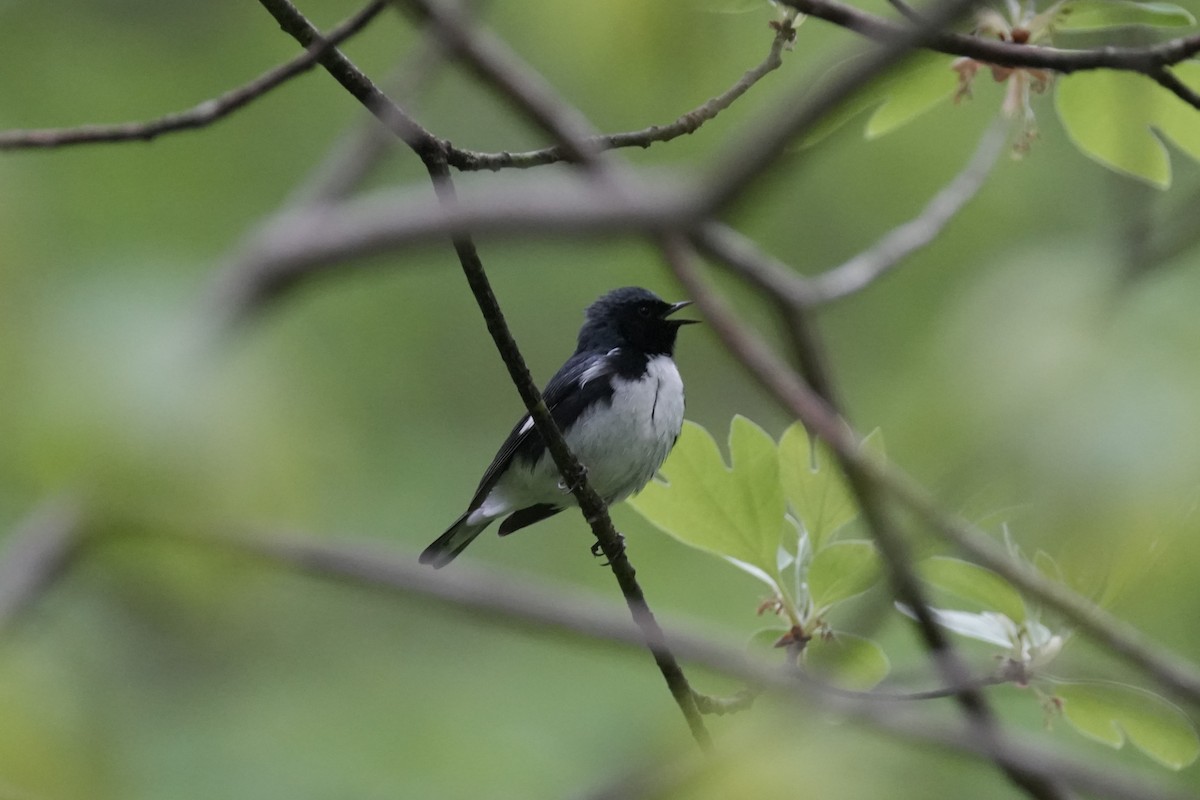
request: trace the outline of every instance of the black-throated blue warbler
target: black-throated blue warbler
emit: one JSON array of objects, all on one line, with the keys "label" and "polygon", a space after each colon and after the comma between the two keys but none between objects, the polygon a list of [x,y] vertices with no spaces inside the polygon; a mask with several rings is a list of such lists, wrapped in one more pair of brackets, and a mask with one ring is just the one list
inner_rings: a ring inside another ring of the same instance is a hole
[{"label": "black-throated blue warbler", "polygon": [[[679,327],[696,321],[669,318],[690,302],[668,303],[644,288],[626,287],[608,292],[588,307],[575,351],[546,385],[542,396],[571,449],[586,469],[589,483],[608,505],[620,501],[641,489],[660,467],[681,432],[684,410],[684,387],[672,356]],[[574,496],[568,491],[528,413],[514,427],[483,476],[467,510],[421,554],[420,561],[439,568],[449,563],[495,520],[503,518],[498,533],[502,536],[547,518],[576,503]]]}]

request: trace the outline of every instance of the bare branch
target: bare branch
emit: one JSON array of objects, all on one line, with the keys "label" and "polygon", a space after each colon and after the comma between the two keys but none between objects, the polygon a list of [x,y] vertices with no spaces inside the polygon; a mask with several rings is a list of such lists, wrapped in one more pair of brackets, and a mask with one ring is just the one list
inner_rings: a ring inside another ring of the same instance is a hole
[{"label": "bare branch", "polygon": [[1161,66],[1145,73],[1163,87],[1194,107],[1200,110],[1200,94],[1182,81],[1166,66]]},{"label": "bare branch", "polygon": [[[605,504],[586,479],[587,474],[566,443],[537,388],[502,313],[472,239],[465,233],[450,237],[465,276],[501,356],[537,430],[602,549],[645,641],[700,749],[711,750],[711,740],[695,702],[693,692],[645,600],[622,541],[609,516]],[[457,200],[446,159],[446,147],[385,96],[339,51],[331,48],[320,60],[334,78],[383,120],[388,121],[426,166],[443,208],[456,208]],[[315,29],[288,0],[259,0],[287,32],[307,47],[315,35]]]},{"label": "bare branch", "polygon": [[858,254],[846,262],[809,280],[806,292],[808,305],[827,302],[845,297],[866,287],[915,251],[928,245],[939,235],[944,227],[978,192],[1004,149],[1007,125],[998,120],[984,135],[966,167],[932,199],[918,217],[892,230],[871,248]]},{"label": "bare branch", "polygon": [[[201,546],[227,548],[323,578],[434,601],[471,612],[472,619],[485,618],[522,627],[549,628],[592,639],[641,648],[645,643],[641,631],[619,614],[575,593],[538,584],[527,576],[503,579],[493,570],[482,572],[463,567],[452,573],[436,573],[377,546],[298,537],[294,535],[192,535],[138,528],[132,535],[161,536]],[[1032,771],[1051,773],[1081,790],[1120,800],[1181,800],[1188,796],[1154,786],[1151,780],[1076,761],[1060,755],[1043,741],[1028,743],[1007,736],[990,743],[983,741],[974,729],[930,723],[893,698],[874,698],[868,693],[825,693],[823,684],[798,679],[796,674],[750,656],[737,643],[723,643],[672,625],[668,639],[682,658],[755,686],[763,686],[810,709],[813,705],[860,721],[907,741],[921,741],[952,751],[990,757],[997,747],[1008,760]]]},{"label": "bare branch", "polygon": [[167,115],[151,121],[35,130],[13,130],[0,132],[0,150],[35,149],[49,149],[72,145],[152,140],[164,134],[205,127],[240,109],[291,79],[309,70],[328,50],[359,32],[384,9],[386,0],[373,0],[360,11],[324,36],[315,38],[305,52],[286,63],[267,72],[250,83],[202,103],[188,110]]}]

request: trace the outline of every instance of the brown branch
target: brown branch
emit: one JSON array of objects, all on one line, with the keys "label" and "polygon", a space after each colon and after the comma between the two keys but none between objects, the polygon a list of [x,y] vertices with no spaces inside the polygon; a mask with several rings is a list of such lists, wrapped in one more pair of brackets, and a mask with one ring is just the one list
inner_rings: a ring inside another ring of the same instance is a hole
[{"label": "brown branch", "polygon": [[[1145,47],[1103,47],[1074,50],[1014,43],[949,32],[937,32],[927,36],[920,46],[951,55],[962,56],[1002,66],[1044,69],[1065,73],[1104,68],[1142,73],[1154,79],[1191,105],[1200,108],[1200,97],[1163,68],[1179,63],[1200,53],[1200,34],[1194,34]],[[912,36],[913,28],[869,13],[835,0],[778,0],[784,4],[805,14],[825,20],[879,42],[892,43],[901,42]],[[928,16],[921,16],[921,24],[925,24]]]},{"label": "brown branch", "polygon": [[48,129],[1,131],[0,136],[0,150],[35,149],[48,149],[81,144],[114,143],[133,141],[150,141],[164,134],[203,128],[246,106],[291,79],[311,69],[326,51],[359,32],[384,9],[386,0],[372,0],[363,9],[332,30],[325,37],[317,36],[304,53],[262,75],[248,84],[201,103],[190,109],[147,121]]},{"label": "brown branch", "polygon": [[[570,488],[611,566],[634,619],[694,737],[702,749],[711,749],[711,740],[696,705],[692,691],[645,600],[619,534],[614,528],[604,503],[587,481],[586,473],[569,448],[536,387],[494,295],[473,241],[464,233],[451,238],[466,277],[497,348],[532,419],[565,482]],[[319,60],[332,77],[399,134],[426,166],[443,206],[454,208],[457,203],[446,160],[445,145],[394,104],[336,48],[328,49]],[[259,0],[281,26],[303,46],[309,47],[316,33],[310,22],[287,0]]]}]

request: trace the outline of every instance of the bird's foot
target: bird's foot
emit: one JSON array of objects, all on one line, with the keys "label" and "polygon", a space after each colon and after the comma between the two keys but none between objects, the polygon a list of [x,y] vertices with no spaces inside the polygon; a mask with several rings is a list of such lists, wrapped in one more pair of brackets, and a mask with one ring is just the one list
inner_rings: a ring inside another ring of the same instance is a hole
[{"label": "bird's foot", "polygon": [[580,464],[580,472],[578,480],[572,483],[568,483],[565,479],[558,481],[557,488],[564,494],[568,494],[572,493],[578,489],[586,478],[588,473],[588,469],[586,465]]},{"label": "bird's foot", "polygon": [[[625,551],[625,537],[619,531],[617,534],[618,547],[615,558],[623,555]],[[598,558],[604,555],[603,547],[598,540],[591,547],[591,552],[594,557]],[[612,558],[599,565],[601,566],[610,566],[612,562]]]}]

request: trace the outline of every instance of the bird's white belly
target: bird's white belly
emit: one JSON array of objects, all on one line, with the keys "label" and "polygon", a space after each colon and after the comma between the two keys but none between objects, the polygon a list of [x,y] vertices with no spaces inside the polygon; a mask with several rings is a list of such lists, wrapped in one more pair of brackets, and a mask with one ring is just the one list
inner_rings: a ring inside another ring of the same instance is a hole
[{"label": "bird's white belly", "polygon": [[[680,432],[684,414],[684,397],[682,381],[674,363],[668,356],[658,356],[649,361],[646,374],[639,380],[615,379],[611,404],[599,403],[573,424],[566,436],[568,445],[587,469],[588,482],[607,503],[615,503],[638,491],[650,480],[666,458]],[[562,505],[575,504],[570,493],[558,488],[557,469],[547,452],[530,470],[514,469],[506,476],[504,494],[517,506],[541,502]]]}]

